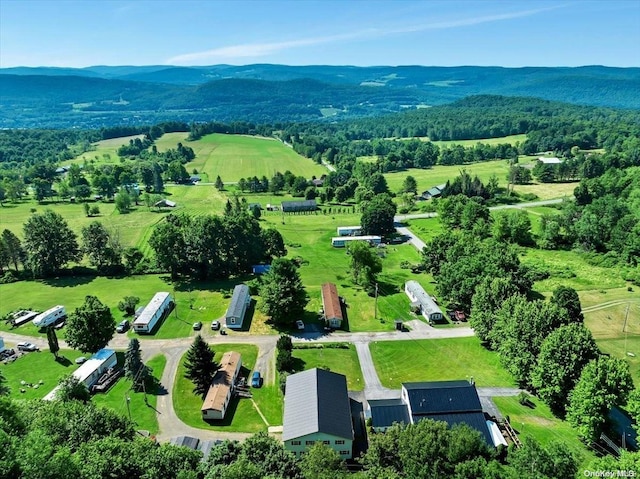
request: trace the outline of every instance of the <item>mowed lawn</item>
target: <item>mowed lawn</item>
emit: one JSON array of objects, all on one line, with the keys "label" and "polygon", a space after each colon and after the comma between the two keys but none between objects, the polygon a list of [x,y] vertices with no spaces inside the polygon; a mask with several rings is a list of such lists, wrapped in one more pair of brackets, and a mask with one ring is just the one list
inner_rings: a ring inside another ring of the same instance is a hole
[{"label": "mowed lawn", "polygon": [[333,372],[345,375],[347,379],[347,386],[349,390],[356,391],[361,391],[364,387],[364,381],[357,353],[354,345],[349,343],[348,348],[333,348],[328,344],[320,344],[318,348],[301,349],[294,347],[293,352],[293,356],[296,361],[296,368],[299,370],[306,370],[316,368],[328,369]]},{"label": "mowed lawn", "polygon": [[553,441],[564,443],[577,456],[580,463],[584,465],[596,457],[583,445],[579,439],[576,432],[567,422],[556,418],[542,401],[530,395],[530,400],[535,406],[531,408],[520,404],[517,397],[493,397],[492,399],[502,414],[509,417],[512,426],[520,438],[529,437],[533,438],[543,445],[547,445]]},{"label": "mowed lawn", "polygon": [[170,133],[162,136],[156,143],[159,151],[176,147],[177,142],[182,141],[184,145],[192,148],[196,155],[195,160],[185,165],[190,174],[195,168],[205,181],[214,182],[218,175],[226,182],[237,182],[240,178],[265,176],[270,179],[276,171],[284,172],[289,169],[294,174],[310,178],[314,175],[318,177],[329,172],[326,168],[315,163],[311,160],[298,155],[294,150],[284,145],[280,141],[270,138],[235,135],[214,134],[208,135],[199,140],[187,142],[185,133]]},{"label": "mowed lawn", "polygon": [[469,148],[473,147],[479,143],[493,146],[500,144],[509,144],[514,145],[517,143],[523,143],[527,138],[527,134],[520,134],[518,135],[511,135],[503,137],[469,140],[456,140],[436,141],[432,142],[440,147],[447,146],[460,145]]},{"label": "mowed lawn", "polygon": [[[224,420],[208,423],[203,420],[201,414],[202,398],[193,393],[193,383],[184,377],[184,355],[180,362],[176,375],[173,390],[173,403],[177,416],[185,423],[196,428],[222,431],[245,432],[254,433],[267,430],[268,425],[281,425],[282,409],[277,403],[282,403],[282,398],[276,385],[271,386],[265,385],[260,390],[252,389],[253,398],[232,399]],[[219,362],[223,354],[227,351],[238,351],[242,356],[242,375],[249,377],[254,367],[258,351],[257,346],[242,344],[214,345],[215,354],[215,361]],[[254,405],[254,402],[266,418],[269,424],[265,424]]]},{"label": "mowed lawn", "polygon": [[474,380],[479,387],[516,387],[513,378],[500,364],[498,355],[484,348],[475,336],[465,338],[404,341],[378,341],[370,343],[370,351],[381,382],[385,387],[399,389],[403,382],[457,380]]},{"label": "mowed lawn", "polygon": [[[64,376],[72,374],[79,366],[73,361],[84,354],[78,351],[63,349],[58,353],[61,360],[57,361],[47,348],[41,351],[26,353],[13,362],[6,364],[0,363],[0,371],[6,379],[6,384],[10,389],[10,396],[17,399],[41,399],[57,386],[59,380]],[[15,345],[9,343],[5,346],[15,349]],[[21,381],[26,382],[24,386]]]},{"label": "mowed lawn", "polygon": [[[158,425],[157,414],[155,410],[157,402],[157,396],[161,387],[160,382],[166,363],[166,358],[161,355],[157,355],[145,363],[152,371],[152,375],[155,380],[154,386],[147,389],[147,404],[144,400],[145,395],[144,392],[134,392],[131,388],[132,384],[132,380],[122,377],[106,394],[97,394],[93,396],[92,400],[95,404],[112,409],[125,417],[129,417],[129,410],[131,415],[131,419],[138,430],[146,430],[153,434],[158,433]],[[127,401],[129,401],[129,406],[127,409]]]},{"label": "mowed lawn", "polygon": [[91,162],[94,166],[98,166],[102,164],[111,164],[119,162],[119,158],[117,151],[122,145],[128,145],[130,140],[138,138],[142,139],[145,136],[141,134],[124,137],[120,137],[99,141],[93,144],[94,150],[82,153],[72,160],[67,162],[63,162],[64,165],[75,163],[82,164],[85,162]]}]

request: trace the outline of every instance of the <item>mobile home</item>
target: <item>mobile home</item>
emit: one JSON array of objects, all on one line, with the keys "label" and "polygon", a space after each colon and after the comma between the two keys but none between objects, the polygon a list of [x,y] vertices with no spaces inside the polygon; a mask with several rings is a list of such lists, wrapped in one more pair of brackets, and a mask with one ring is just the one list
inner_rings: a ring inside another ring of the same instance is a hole
[{"label": "mobile home", "polygon": [[425,319],[430,322],[435,321],[442,320],[444,316],[442,312],[438,306],[417,281],[412,280],[405,283],[405,292],[415,306],[418,308]]},{"label": "mobile home", "polygon": [[380,244],[382,239],[380,236],[375,236],[372,235],[368,236],[344,236],[336,237],[332,238],[332,247],[345,247],[349,242],[356,241],[365,241],[370,243],[368,244],[376,245]]},{"label": "mobile home", "polygon": [[235,382],[241,370],[242,362],[240,353],[233,351],[229,351],[224,354],[221,360],[219,368],[216,373],[202,405],[201,410],[203,419],[214,419],[219,420],[224,419],[225,414],[233,394]]},{"label": "mobile home", "polygon": [[157,292],[139,316],[133,321],[133,328],[136,333],[151,333],[157,323],[169,311],[172,305],[172,298],[168,292]]},{"label": "mobile home", "polygon": [[340,236],[356,236],[360,235],[362,231],[362,227],[360,226],[345,226],[343,227],[337,227],[337,235]]},{"label": "mobile home", "polygon": [[64,306],[58,305],[42,313],[35,317],[32,322],[37,327],[42,328],[47,327],[53,325],[60,320],[66,317],[66,312]]},{"label": "mobile home", "polygon": [[231,329],[241,329],[246,311],[251,301],[251,297],[249,293],[249,289],[247,285],[243,284],[240,284],[235,286],[231,302],[225,315],[226,322],[226,326]]}]

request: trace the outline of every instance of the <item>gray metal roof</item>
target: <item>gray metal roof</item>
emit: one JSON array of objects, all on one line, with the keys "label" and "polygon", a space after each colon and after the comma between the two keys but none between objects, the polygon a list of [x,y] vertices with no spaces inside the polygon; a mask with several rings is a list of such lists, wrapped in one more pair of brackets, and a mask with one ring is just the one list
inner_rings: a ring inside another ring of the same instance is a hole
[{"label": "gray metal roof", "polygon": [[372,426],[375,427],[389,427],[395,423],[399,423],[410,424],[411,422],[407,406],[400,398],[395,399],[379,400],[370,400],[368,401],[371,412]]},{"label": "gray metal roof", "polygon": [[426,292],[423,288],[418,282],[414,280],[410,280],[405,283],[405,289],[411,293],[415,297],[416,301],[420,304],[422,311],[428,314],[432,314],[437,313],[443,314],[440,308]]},{"label": "gray metal roof", "polygon": [[284,212],[293,211],[313,211],[317,209],[317,203],[315,199],[311,200],[291,201],[282,201],[281,205]]},{"label": "gray metal roof", "polygon": [[407,390],[407,395],[411,409],[413,415],[432,414],[464,413],[471,412],[482,412],[482,407],[475,386],[466,381],[443,381],[430,383],[429,382],[409,383],[403,383],[403,388]]},{"label": "gray metal roof", "polygon": [[285,393],[283,429],[282,440],[286,441],[319,432],[346,439],[353,440],[354,436],[346,379],[343,375],[320,369],[315,368],[292,375],[287,378]]},{"label": "gray metal roof", "polygon": [[481,412],[473,412],[471,413],[464,413],[442,414],[413,416],[413,422],[417,424],[420,420],[429,419],[446,422],[450,428],[457,424],[465,424],[474,429],[480,432],[487,445],[492,446],[494,445],[490,432],[488,428],[484,414]]},{"label": "gray metal roof", "polygon": [[235,286],[231,301],[229,306],[227,310],[226,317],[235,317],[242,318],[245,306],[244,306],[249,296],[249,289],[247,285],[243,284],[240,284]]}]

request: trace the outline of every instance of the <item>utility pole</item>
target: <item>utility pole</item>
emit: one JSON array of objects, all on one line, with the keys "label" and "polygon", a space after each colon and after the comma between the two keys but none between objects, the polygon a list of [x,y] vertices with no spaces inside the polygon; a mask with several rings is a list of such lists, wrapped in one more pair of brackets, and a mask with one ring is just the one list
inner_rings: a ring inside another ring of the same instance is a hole
[{"label": "utility pole", "polygon": [[374,319],[377,319],[377,310],[378,292],[378,283],[376,283],[375,286],[375,292],[374,311]]}]

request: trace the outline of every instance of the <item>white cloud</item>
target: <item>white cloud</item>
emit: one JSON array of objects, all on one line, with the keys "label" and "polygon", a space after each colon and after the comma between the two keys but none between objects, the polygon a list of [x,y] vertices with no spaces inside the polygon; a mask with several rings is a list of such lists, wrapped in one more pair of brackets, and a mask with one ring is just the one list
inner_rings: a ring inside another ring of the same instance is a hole
[{"label": "white cloud", "polygon": [[307,46],[312,46],[348,40],[374,38],[392,35],[411,33],[431,30],[448,29],[526,17],[562,7],[560,5],[548,7],[500,14],[466,18],[456,20],[419,24],[401,27],[374,28],[347,33],[320,37],[315,37],[279,42],[241,44],[221,47],[205,51],[182,54],[168,59],[165,63],[172,64],[204,64],[201,62],[213,62],[252,57],[254,58],[263,57],[289,49]]}]

